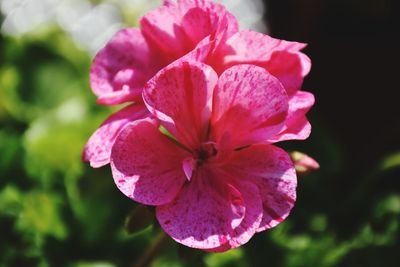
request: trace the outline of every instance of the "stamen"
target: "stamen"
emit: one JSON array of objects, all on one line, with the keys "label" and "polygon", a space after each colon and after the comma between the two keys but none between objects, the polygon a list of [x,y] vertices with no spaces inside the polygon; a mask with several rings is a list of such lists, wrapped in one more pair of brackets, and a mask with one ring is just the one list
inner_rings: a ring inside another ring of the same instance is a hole
[{"label": "stamen", "polygon": [[159,131],[164,135],[171,141],[176,145],[182,149],[190,153],[192,153],[192,151],[184,145],[179,142],[166,128],[161,125],[159,127]]}]

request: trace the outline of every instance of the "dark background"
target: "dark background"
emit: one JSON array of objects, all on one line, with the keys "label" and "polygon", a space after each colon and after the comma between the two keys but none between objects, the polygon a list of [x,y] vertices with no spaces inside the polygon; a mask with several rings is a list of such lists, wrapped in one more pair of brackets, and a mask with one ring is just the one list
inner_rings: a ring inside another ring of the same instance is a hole
[{"label": "dark background", "polygon": [[[303,88],[314,93],[316,97],[316,106],[309,112],[314,131],[306,146],[309,151],[313,151],[322,164],[318,177],[313,191],[300,186],[300,198],[309,193],[315,193],[314,197],[307,196],[311,208],[320,211],[329,210],[329,215],[340,236],[344,237],[355,233],[363,220],[368,220],[368,211],[382,195],[400,191],[400,172],[396,169],[377,176],[378,164],[386,155],[400,151],[400,95],[399,91],[400,33],[400,8],[399,1],[383,0],[265,0],[268,11],[266,15],[272,36],[283,39],[301,41],[309,44],[304,52],[312,58],[313,67],[310,74],[306,79]],[[390,248],[376,248],[360,249],[348,255],[338,266],[396,266],[399,262],[396,252],[400,251],[399,241]]]},{"label": "dark background", "polygon": [[317,101],[312,113],[324,118],[322,123],[330,127],[335,133],[337,140],[344,144],[346,148],[344,154],[354,171],[362,169],[375,162],[389,151],[397,151],[400,146],[399,74],[400,50],[400,16],[399,1],[379,0],[281,0],[277,1],[265,1],[268,6],[268,12],[267,16],[272,35],[284,39],[301,41],[310,44],[305,51],[311,58],[313,63],[313,68],[303,88],[315,93]]}]

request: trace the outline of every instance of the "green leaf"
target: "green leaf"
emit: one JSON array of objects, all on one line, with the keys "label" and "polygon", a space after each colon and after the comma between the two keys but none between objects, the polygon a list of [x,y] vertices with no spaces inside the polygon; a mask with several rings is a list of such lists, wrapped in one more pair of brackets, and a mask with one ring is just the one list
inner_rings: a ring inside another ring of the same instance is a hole
[{"label": "green leaf", "polygon": [[15,186],[11,185],[7,185],[1,192],[0,190],[0,215],[14,216],[14,217],[18,216],[21,211],[23,208],[23,197],[20,192]]},{"label": "green leaf", "polygon": [[13,163],[17,160],[18,152],[21,148],[20,144],[21,142],[20,138],[17,134],[10,131],[2,130],[0,130],[0,154],[1,152],[0,161],[0,173],[4,173],[13,166]]},{"label": "green leaf", "polygon": [[88,116],[85,104],[78,98],[66,102],[51,113],[34,121],[30,126],[24,137],[24,146],[26,150],[25,165],[30,176],[41,180],[44,185],[49,185],[61,175],[70,177],[72,176],[76,177],[81,175],[83,170],[82,153],[83,147],[91,133],[92,129],[95,129],[98,123],[98,119],[90,119]]},{"label": "green leaf", "polygon": [[395,168],[399,168],[400,166],[400,153],[395,153],[388,156],[381,162],[380,169],[383,171]]},{"label": "green leaf", "polygon": [[208,253],[205,257],[205,261],[208,267],[215,267],[234,266],[239,266],[243,267],[250,266],[245,262],[244,258],[244,254],[243,252],[240,248],[238,249],[233,249],[223,253],[209,254]]},{"label": "green leaf", "polygon": [[71,267],[114,267],[117,266],[113,264],[108,262],[78,262],[73,264],[72,263]]},{"label": "green leaf", "polygon": [[54,194],[49,192],[33,191],[23,196],[22,210],[18,217],[16,228],[21,232],[43,235],[43,236],[48,235],[52,236],[58,239],[65,239],[67,236],[67,229],[62,219],[60,214],[61,198]]},{"label": "green leaf", "polygon": [[0,193],[0,214],[15,218],[15,229],[26,237],[35,239],[37,237],[41,238],[48,235],[60,239],[65,239],[67,235],[67,229],[61,217],[60,208],[61,210],[62,201],[60,197],[53,192],[34,190],[27,193],[22,192],[16,187],[12,185],[7,185]]}]

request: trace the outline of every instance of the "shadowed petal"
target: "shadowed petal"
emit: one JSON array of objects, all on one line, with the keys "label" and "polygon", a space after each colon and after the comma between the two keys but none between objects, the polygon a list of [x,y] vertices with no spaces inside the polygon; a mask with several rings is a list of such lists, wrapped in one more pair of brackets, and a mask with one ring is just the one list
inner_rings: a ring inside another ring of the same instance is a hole
[{"label": "shadowed petal", "polygon": [[223,144],[229,143],[231,148],[237,148],[266,141],[277,133],[282,129],[286,118],[288,107],[288,103],[287,95],[280,82],[264,69],[253,65],[238,65],[230,68],[221,75],[214,93],[213,102],[213,110],[211,122],[213,136],[218,143]]},{"label": "shadowed petal", "polygon": [[285,126],[281,132],[270,140],[271,143],[283,141],[288,140],[303,140],[308,138],[311,132],[311,125],[307,119],[306,114],[314,104],[315,100],[313,94],[303,91],[299,91],[289,99],[289,111]]},{"label": "shadowed petal", "polygon": [[98,103],[108,105],[119,104],[128,101],[140,101],[141,92],[144,84],[151,76],[155,74],[159,67],[154,65],[161,62],[155,60],[146,41],[138,29],[129,28],[117,32],[113,38],[108,43],[95,57],[90,73],[90,79],[92,90],[98,97]]},{"label": "shadowed petal", "polygon": [[168,61],[171,61],[186,53],[189,40],[180,26],[180,23],[183,15],[177,4],[169,1],[160,7],[145,14],[140,21],[142,32],[151,43],[159,50],[169,55]]},{"label": "shadowed petal", "polygon": [[284,51],[278,51],[273,53],[270,60],[267,63],[259,65],[264,67],[273,75],[279,79],[284,86],[287,92],[290,96],[294,95],[298,90],[300,90],[303,83],[304,78],[309,72],[311,68],[311,60],[304,54],[300,52]]},{"label": "shadowed petal", "polygon": [[157,74],[153,79],[149,81],[144,91],[143,96],[144,100],[150,111],[162,121],[163,126],[183,144],[190,148],[196,148],[206,135],[211,111],[211,100],[213,90],[217,81],[217,76],[211,67],[200,63],[194,63],[180,62],[164,69]]},{"label": "shadowed petal", "polygon": [[90,138],[85,146],[83,154],[83,158],[85,161],[89,161],[91,166],[95,168],[101,167],[109,163],[110,161],[111,150],[115,140],[122,129],[129,123],[136,120],[145,118],[145,117],[150,115],[150,114],[144,105],[131,105],[111,115],[93,134]]},{"label": "shadowed petal", "polygon": [[111,164],[114,181],[120,190],[127,196],[138,202],[148,205],[162,205],[168,203],[174,199],[186,179],[182,167],[182,160],[189,155],[177,146],[167,137],[160,132],[158,123],[151,119],[144,119],[132,123],[126,126],[124,130],[119,135],[113,147],[111,157]]},{"label": "shadowed petal", "polygon": [[231,247],[234,248],[238,247],[248,242],[250,239],[256,232],[259,227],[262,220],[263,214],[262,199],[260,195],[259,190],[256,185],[249,182],[244,181],[240,181],[236,186],[240,192],[244,200],[246,211],[245,217],[244,218],[240,225],[235,228],[230,238],[229,242]]},{"label": "shadowed petal", "polygon": [[[254,184],[243,180],[237,179],[235,186],[239,191],[244,201],[245,209],[246,212],[244,217],[240,224],[234,228],[232,233],[229,237],[229,241],[225,244],[217,248],[208,250],[214,252],[222,252],[234,248],[238,247],[248,242],[251,238],[257,231],[259,227],[263,217],[263,210],[262,199],[260,195],[258,187]],[[234,173],[229,175],[235,175]]]},{"label": "shadowed petal", "polygon": [[263,205],[263,218],[257,230],[259,232],[274,227],[285,219],[289,214],[294,205],[296,198],[296,191],[297,181],[296,174],[293,163],[288,154],[281,149],[274,146],[261,144],[253,146],[240,150],[233,154],[229,164],[224,167],[228,172],[233,173],[244,180],[251,181],[258,186]]},{"label": "shadowed petal", "polygon": [[233,233],[233,229],[239,225],[243,219],[245,213],[245,209],[243,199],[239,191],[234,187],[230,185],[221,183],[215,175],[204,168],[200,168],[196,173],[191,182],[184,185],[181,191],[175,200],[169,204],[157,207],[156,212],[157,218],[162,228],[176,241],[187,246],[206,250],[218,248],[229,242],[229,236]]},{"label": "shadowed petal", "polygon": [[206,36],[210,35],[212,40],[216,38],[225,40],[238,31],[239,27],[236,19],[223,5],[207,0],[191,1],[193,0],[178,0],[181,9],[186,13],[182,20],[182,25],[187,35],[191,38],[192,42],[196,44],[202,40]]},{"label": "shadowed petal", "polygon": [[199,7],[195,7],[188,10],[182,19],[182,28],[186,35],[191,41],[191,49],[199,42],[207,36],[213,33],[214,29],[213,27],[212,14],[210,14],[210,10],[205,10]]},{"label": "shadowed petal", "polygon": [[141,19],[141,24],[142,30],[147,39],[162,51],[169,54],[169,60],[171,61],[180,57],[196,47],[197,43],[209,35],[212,39],[217,38],[226,38],[238,31],[238,25],[234,16],[227,11],[223,5],[217,4],[207,0],[192,1],[184,0],[178,0],[177,2],[167,1],[159,8],[149,12]]},{"label": "shadowed petal", "polygon": [[289,95],[293,94],[300,89],[304,78],[309,73],[311,66],[311,61],[307,56],[299,51],[305,47],[305,44],[275,39],[269,36],[256,32],[246,30],[237,33],[227,40],[225,47],[222,50],[225,57],[224,63],[225,68],[237,64],[254,64],[263,67],[280,80]]}]

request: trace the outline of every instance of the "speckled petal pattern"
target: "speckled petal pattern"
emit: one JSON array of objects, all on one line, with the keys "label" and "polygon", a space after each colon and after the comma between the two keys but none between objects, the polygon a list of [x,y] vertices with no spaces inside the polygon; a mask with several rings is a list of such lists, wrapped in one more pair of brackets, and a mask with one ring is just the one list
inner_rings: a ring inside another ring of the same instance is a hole
[{"label": "speckled petal pattern", "polygon": [[229,242],[229,237],[232,235],[234,227],[240,224],[245,215],[245,205],[241,194],[236,188],[230,185],[222,184],[219,178],[214,176],[213,173],[205,169],[200,169],[193,178],[191,183],[184,184],[180,193],[174,201],[169,204],[157,207],[156,211],[157,219],[162,227],[172,238],[180,243],[190,247],[204,249],[211,249],[218,248]]},{"label": "speckled petal pattern", "polygon": [[83,157],[84,160],[90,162],[90,165],[95,168],[101,167],[108,164],[110,161],[111,150],[114,143],[118,135],[123,128],[129,123],[136,120],[145,118],[150,115],[150,114],[144,105],[136,104],[124,108],[121,110],[113,114],[95,131],[86,144],[84,148]]},{"label": "speckled petal pattern", "polygon": [[252,64],[260,66],[264,68],[269,72],[280,80],[289,95],[293,95],[296,91],[300,89],[304,78],[309,73],[311,66],[311,61],[306,55],[300,52],[306,45],[302,43],[279,40],[266,35],[248,30],[244,30],[237,33],[227,40],[221,54],[225,55],[224,60],[225,68],[238,64]]},{"label": "speckled petal pattern", "polygon": [[299,91],[289,99],[289,111],[285,126],[280,133],[270,140],[271,143],[289,140],[304,140],[308,138],[311,132],[311,125],[308,120],[306,116],[307,113],[314,104],[315,100],[313,94],[305,91]]},{"label": "speckled petal pattern", "polygon": [[213,136],[217,142],[224,143],[230,143],[231,147],[236,148],[266,141],[281,130],[285,121],[288,109],[288,99],[285,91],[280,82],[263,68],[252,65],[238,65],[230,68],[221,75],[214,93],[213,102],[213,110],[211,122]]},{"label": "speckled petal pattern", "polygon": [[127,196],[140,203],[148,205],[162,205],[168,203],[173,200],[180,190],[186,179],[185,175],[181,167],[183,159],[188,156],[187,152],[181,149],[177,146],[167,137],[159,131],[159,124],[153,119],[148,119],[150,118],[136,121],[128,125],[124,129],[119,135],[112,149],[111,160],[111,167],[114,180],[118,188]]},{"label": "speckled petal pattern", "polygon": [[259,192],[263,205],[263,217],[257,231],[262,231],[274,227],[285,219],[289,214],[294,205],[296,198],[296,193],[297,179],[294,165],[288,154],[283,150],[272,145],[267,145],[262,144],[252,146],[236,152],[232,157],[230,161],[225,167],[228,172],[235,173],[244,180],[250,181],[254,184],[258,186]]},{"label": "speckled petal pattern", "polygon": [[211,67],[200,63],[189,62],[182,62],[169,67],[165,68],[154,77],[147,85],[144,91],[143,97],[146,104],[151,112],[160,119],[162,124],[166,128],[183,144],[190,148],[196,147],[207,132],[211,111],[212,93],[218,78],[216,74]]},{"label": "speckled petal pattern", "polygon": [[140,101],[142,88],[146,81],[158,70],[158,66],[153,66],[156,62],[154,56],[139,29],[129,28],[117,32],[104,48],[97,54],[93,62],[90,73],[90,81],[93,92],[98,98],[97,102],[100,104],[111,105],[119,104],[129,101]]}]

